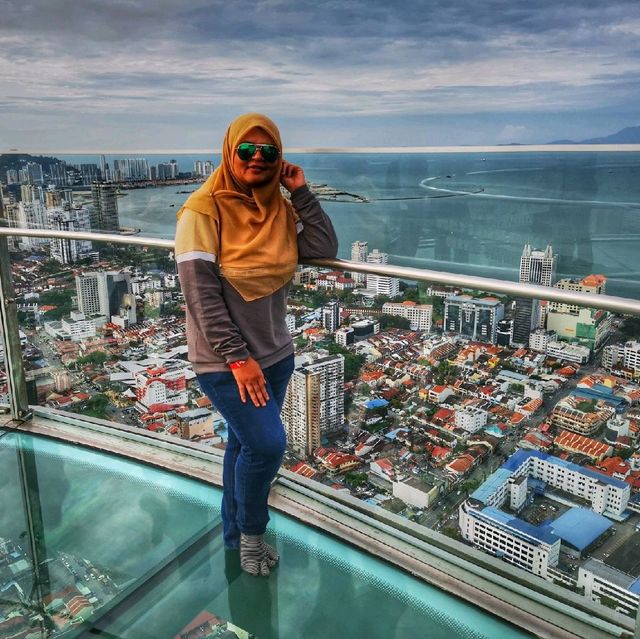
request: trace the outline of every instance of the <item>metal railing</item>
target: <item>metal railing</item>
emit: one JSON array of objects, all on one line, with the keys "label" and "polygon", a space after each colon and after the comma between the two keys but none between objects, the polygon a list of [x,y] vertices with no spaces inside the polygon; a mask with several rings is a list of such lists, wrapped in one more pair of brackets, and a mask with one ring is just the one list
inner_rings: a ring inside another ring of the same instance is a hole
[{"label": "metal railing", "polygon": [[[494,279],[389,265],[362,263],[336,259],[304,260],[305,264],[333,269],[382,275],[417,281],[441,284],[514,296],[541,299],[628,314],[640,315],[640,301],[626,298],[573,292],[553,288]],[[13,419],[25,420],[29,418],[31,411],[27,401],[21,350],[19,341],[16,302],[13,290],[6,237],[13,236],[56,238],[74,240],[82,240],[174,250],[174,244],[172,240],[104,233],[89,233],[13,228],[0,228],[0,312],[5,348],[5,358],[12,399],[11,407]],[[528,596],[536,597],[535,580],[528,575],[514,574],[505,580],[514,591],[519,593],[518,588]],[[555,592],[553,587],[542,583],[544,597],[553,603]],[[461,560],[445,542],[442,552],[449,559]],[[405,536],[414,544],[422,538],[407,524],[411,529],[411,534]],[[594,619],[595,628],[600,624],[600,631],[604,631],[609,621]],[[433,540],[429,537],[419,543],[428,543],[431,552],[436,552]],[[353,503],[347,504],[349,517],[354,517]],[[564,610],[569,605],[561,598],[557,606]],[[492,564],[493,558],[486,558],[488,569],[496,570]],[[640,637],[640,630],[636,624],[634,637]],[[397,522],[392,535],[398,535]],[[319,496],[314,486],[313,493],[315,499]],[[506,566],[500,569],[509,572],[511,568]],[[485,570],[482,566],[476,566],[476,570]],[[578,610],[575,615],[583,614]]]},{"label": "metal railing", "polygon": [[[308,265],[352,272],[367,273],[415,281],[432,283],[527,298],[540,299],[585,307],[596,308],[622,314],[640,315],[640,300],[606,295],[568,291],[556,288],[476,276],[383,264],[364,263],[338,259],[311,259],[300,262]],[[13,236],[90,241],[157,248],[171,250],[176,248],[173,240],[109,233],[65,231],[8,227],[0,227],[0,318],[5,347],[5,359],[9,383],[11,412],[13,419],[29,419],[31,414],[28,402],[18,329],[16,300],[12,284],[7,239]],[[0,222],[4,220],[0,200]]]}]

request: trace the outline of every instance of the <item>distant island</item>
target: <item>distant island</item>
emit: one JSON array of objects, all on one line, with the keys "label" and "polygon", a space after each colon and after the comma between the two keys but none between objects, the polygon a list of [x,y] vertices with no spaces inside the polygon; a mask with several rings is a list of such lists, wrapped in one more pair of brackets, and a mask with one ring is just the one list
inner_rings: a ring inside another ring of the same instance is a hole
[{"label": "distant island", "polygon": [[640,144],[640,126],[633,126],[624,128],[616,133],[603,137],[593,138],[579,141],[575,141],[566,139],[549,142],[547,144],[552,145],[585,144]]}]

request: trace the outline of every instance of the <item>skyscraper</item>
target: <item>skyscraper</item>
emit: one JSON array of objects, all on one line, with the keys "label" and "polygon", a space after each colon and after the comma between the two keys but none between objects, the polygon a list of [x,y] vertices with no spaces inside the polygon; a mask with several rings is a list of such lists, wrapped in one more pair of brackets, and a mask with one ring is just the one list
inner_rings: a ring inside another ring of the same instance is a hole
[{"label": "skyscraper", "polygon": [[[366,262],[368,253],[368,242],[356,241],[351,244],[351,261],[358,262]],[[353,273],[353,278],[357,284],[365,284],[367,275],[364,273]]]},{"label": "skyscraper", "polygon": [[496,298],[488,297],[479,299],[466,295],[450,296],[445,299],[444,331],[460,334],[476,341],[496,343],[497,339],[497,329],[499,321],[504,318],[504,305]]},{"label": "skyscraper", "polygon": [[283,406],[282,417],[287,433],[290,448],[298,455],[303,457],[310,455],[313,450],[320,446],[322,437],[339,433],[344,425],[344,359],[342,355],[325,356],[314,354],[297,358],[297,365],[291,378]]},{"label": "skyscraper", "polygon": [[[87,208],[80,206],[72,208],[67,206],[50,208],[47,212],[49,228],[53,230],[74,231],[86,232],[90,231],[90,215]],[[84,256],[92,250],[92,242],[85,240],[80,241],[61,238],[52,238],[50,245],[51,258],[63,264],[73,263]]]},{"label": "skyscraper", "polygon": [[[544,251],[532,249],[530,245],[525,244],[521,258],[519,276],[519,282],[535,284],[552,287],[555,277],[557,260],[557,256],[553,254],[553,248],[548,244]],[[540,320],[539,299],[517,297],[515,303],[513,322],[513,342],[517,344],[528,345],[530,332],[540,327]]]},{"label": "skyscraper", "polygon": [[129,324],[134,324],[136,320],[136,312],[131,286],[130,274],[125,272],[105,271],[94,271],[75,276],[79,310],[88,317],[92,315],[101,315],[110,320],[112,316],[126,317]]},{"label": "skyscraper", "polygon": [[[400,292],[399,287],[399,279],[382,275],[366,274],[367,289],[376,291],[376,295],[384,295],[393,298],[398,296]],[[388,253],[382,253],[377,249],[375,249],[367,255],[367,262],[375,264],[388,264]]]},{"label": "skyscraper", "polygon": [[322,323],[324,328],[332,333],[338,329],[340,325],[340,309],[338,304],[335,300],[322,307]]},{"label": "skyscraper", "polygon": [[117,195],[117,190],[116,185],[94,182],[91,189],[93,202],[93,207],[91,217],[91,229],[103,231],[119,231],[119,225]]}]

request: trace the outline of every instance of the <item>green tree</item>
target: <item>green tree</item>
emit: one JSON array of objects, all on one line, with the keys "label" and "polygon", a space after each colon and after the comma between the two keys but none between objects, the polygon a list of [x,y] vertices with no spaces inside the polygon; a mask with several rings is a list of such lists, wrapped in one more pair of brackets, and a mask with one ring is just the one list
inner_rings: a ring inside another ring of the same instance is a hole
[{"label": "green tree", "polygon": [[107,419],[106,408],[109,404],[109,400],[104,394],[99,393],[92,396],[85,404],[81,411],[83,414],[102,419]]},{"label": "green tree", "polygon": [[403,292],[403,297],[405,301],[412,301],[418,303],[420,302],[419,295],[419,291],[417,287],[407,287]]},{"label": "green tree", "polygon": [[85,356],[81,357],[76,360],[76,364],[80,366],[91,365],[95,367],[100,367],[104,365],[108,358],[108,354],[103,351],[95,351]]},{"label": "green tree", "polygon": [[347,472],[344,477],[347,484],[353,488],[356,488],[366,482],[368,478],[367,474],[363,472],[359,473],[355,472]]},{"label": "green tree", "polygon": [[380,328],[383,330],[390,328],[397,328],[409,330],[410,328],[410,321],[406,318],[392,315],[382,314],[377,318],[380,324]]}]

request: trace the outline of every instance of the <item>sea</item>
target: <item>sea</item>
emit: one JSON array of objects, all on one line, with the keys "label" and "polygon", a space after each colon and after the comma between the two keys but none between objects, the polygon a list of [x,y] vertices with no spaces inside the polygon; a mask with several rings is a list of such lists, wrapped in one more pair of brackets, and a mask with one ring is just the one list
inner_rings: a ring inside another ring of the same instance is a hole
[{"label": "sea", "polygon": [[[549,244],[558,256],[557,277],[581,277],[594,273],[606,275],[608,294],[640,298],[640,151],[593,151],[521,150],[489,151],[462,148],[452,152],[386,152],[296,153],[287,155],[287,159],[303,167],[308,181],[367,199],[363,202],[346,194],[322,205],[333,221],[340,243],[339,257],[349,259],[351,243],[358,240],[389,254],[389,263],[517,281],[520,257],[525,243],[542,250]],[[139,228],[142,235],[163,238],[173,238],[176,212],[195,185],[179,186],[175,185],[125,191],[119,202],[120,225]],[[150,165],[175,159],[182,171],[191,171],[196,160],[211,160],[217,166],[221,156],[214,154],[145,154]],[[70,163],[99,162],[98,156],[57,156]],[[118,156],[105,156],[111,164]]]}]

